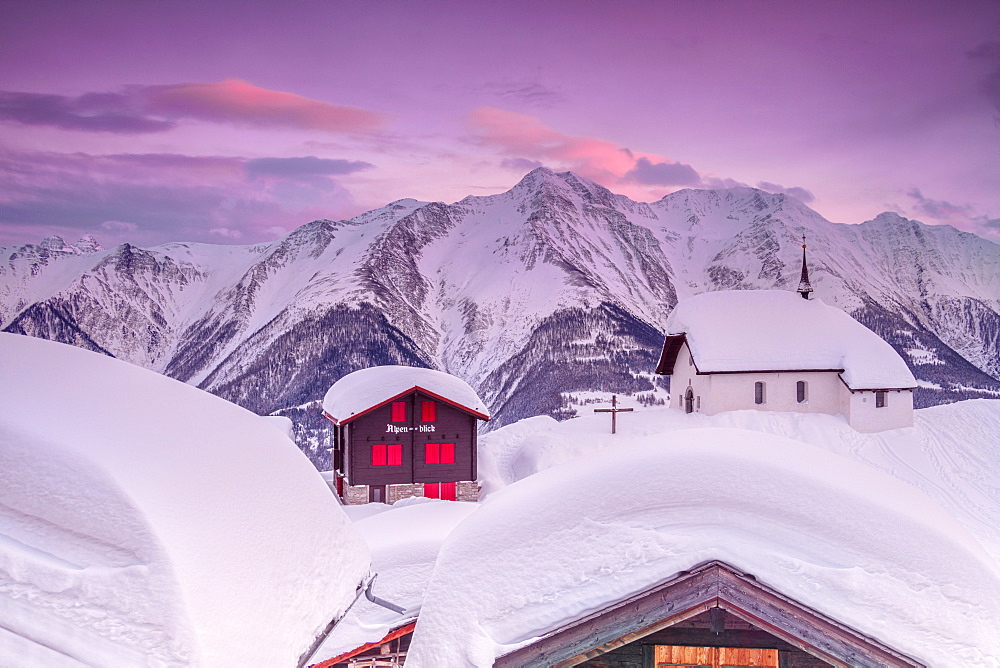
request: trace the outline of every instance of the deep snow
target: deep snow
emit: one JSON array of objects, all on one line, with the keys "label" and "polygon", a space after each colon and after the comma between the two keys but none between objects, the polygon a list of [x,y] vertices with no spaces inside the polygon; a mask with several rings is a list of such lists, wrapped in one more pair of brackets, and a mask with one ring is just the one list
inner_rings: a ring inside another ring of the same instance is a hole
[{"label": "deep snow", "polygon": [[[858,434],[841,417],[743,411],[707,416],[666,409],[645,409],[623,416],[613,437],[606,416],[591,416],[558,423],[547,416],[524,420],[481,437],[480,470],[483,489],[481,506],[448,533],[432,566],[424,553],[419,571],[406,564],[409,540],[423,529],[436,540],[454,524],[454,515],[441,525],[430,515],[407,514],[423,505],[411,503],[362,511],[377,543],[382,598],[394,600],[394,569],[405,581],[407,608],[415,604],[414,587],[426,587],[407,666],[489,666],[497,656],[588,613],[649,588],[707,559],[720,559],[749,572],[768,585],[933,666],[1000,666],[1000,517],[1000,402],[980,400],[916,411],[915,427],[873,434]],[[407,620],[376,610],[349,618],[338,631],[344,640],[368,642]]]},{"label": "deep snow", "polygon": [[0,665],[205,666],[254,665],[294,665],[327,623],[344,612],[369,568],[369,550],[313,467],[283,432],[288,425],[265,420],[205,392],[139,367],[63,344],[18,335],[0,334],[0,473]]}]

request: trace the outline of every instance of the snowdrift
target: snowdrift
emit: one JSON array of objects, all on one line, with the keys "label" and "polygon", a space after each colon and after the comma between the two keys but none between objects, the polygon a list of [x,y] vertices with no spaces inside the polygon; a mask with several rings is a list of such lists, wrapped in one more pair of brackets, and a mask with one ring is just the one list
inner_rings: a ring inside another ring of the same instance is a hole
[{"label": "snowdrift", "polygon": [[[872,467],[800,441],[748,429],[714,428],[662,430],[658,434],[628,437],[586,457],[580,444],[563,455],[577,459],[545,467],[537,464],[546,457],[507,450],[507,460],[493,463],[494,470],[521,471],[520,479],[493,492],[444,542],[428,587],[406,666],[490,666],[496,657],[605,606],[656,585],[706,560],[719,559],[756,576],[761,582],[932,666],[999,666],[1000,569],[973,536],[944,508],[920,490]],[[607,440],[598,436],[581,439],[576,432],[594,427],[588,419],[577,425],[534,424],[542,451],[557,452],[564,443]],[[811,416],[801,424],[818,426],[834,441],[841,424],[830,416]],[[652,411],[635,422],[649,426],[656,416],[672,421],[671,411]],[[914,429],[896,431],[915,441]],[[706,427],[708,423],[696,419],[685,424]]]},{"label": "snowdrift", "polygon": [[0,665],[294,665],[327,623],[344,612],[369,568],[369,552],[317,472],[281,430],[249,412],[199,390],[135,366],[66,345],[23,336],[0,334],[0,472]]}]

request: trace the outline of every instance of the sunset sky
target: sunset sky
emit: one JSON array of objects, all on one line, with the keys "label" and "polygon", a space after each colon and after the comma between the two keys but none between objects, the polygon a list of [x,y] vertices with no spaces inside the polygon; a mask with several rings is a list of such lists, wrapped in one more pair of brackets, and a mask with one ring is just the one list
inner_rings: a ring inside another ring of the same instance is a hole
[{"label": "sunset sky", "polygon": [[857,224],[889,209],[927,223],[949,223],[1000,243],[1000,3],[995,0],[820,2],[624,1],[342,1],[6,0],[0,3],[0,246],[36,241],[55,233],[70,241],[91,233],[107,248],[125,240],[142,246],[177,240],[235,243],[270,241],[315,218],[342,219],[404,197],[447,202],[507,190],[535,165],[574,171],[637,200],[652,201],[678,189],[748,185],[797,196],[831,221]]}]

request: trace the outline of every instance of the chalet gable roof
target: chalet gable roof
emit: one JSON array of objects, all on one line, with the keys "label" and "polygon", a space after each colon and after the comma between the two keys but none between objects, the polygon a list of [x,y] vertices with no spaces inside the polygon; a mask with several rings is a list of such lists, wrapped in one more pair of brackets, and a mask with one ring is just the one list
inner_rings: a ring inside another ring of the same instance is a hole
[{"label": "chalet gable roof", "polygon": [[767,290],[763,291],[720,291],[701,294],[679,302],[667,322],[667,335],[656,373],[671,374],[682,343],[688,345],[699,374],[795,371],[836,371],[851,390],[890,389],[914,389],[916,381],[903,359],[886,341],[844,312],[817,299],[806,300],[789,291]]},{"label": "chalet gable roof", "polygon": [[924,664],[893,649],[870,637],[784,595],[722,561],[714,560],[684,572],[657,586],[567,625],[526,646],[497,658],[494,668],[575,665],[580,659],[592,658],[713,609],[719,608],[812,655],[838,666],[855,668],[920,667]]},{"label": "chalet gable roof", "polygon": [[346,423],[413,392],[418,391],[482,420],[491,419],[484,403],[478,395],[465,381],[444,372],[423,368],[387,365],[363,369],[344,376],[329,389],[323,400],[323,409],[325,414],[339,424]]}]

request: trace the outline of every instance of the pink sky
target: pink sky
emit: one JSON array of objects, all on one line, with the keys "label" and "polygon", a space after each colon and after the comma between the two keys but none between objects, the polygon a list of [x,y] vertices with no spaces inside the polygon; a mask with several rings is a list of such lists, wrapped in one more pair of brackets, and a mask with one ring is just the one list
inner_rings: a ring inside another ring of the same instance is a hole
[{"label": "pink sky", "polygon": [[72,240],[90,232],[107,247],[125,241],[146,245],[176,240],[248,243],[273,239],[315,218],[344,218],[404,197],[447,202],[507,190],[535,165],[571,170],[636,199],[650,201],[681,188],[748,185],[798,196],[831,221],[857,223],[890,209],[927,223],[948,223],[1000,242],[1000,2],[965,2],[716,2],[712,1],[556,2],[243,2],[38,0],[0,3],[0,245],[35,242],[52,233]]}]

